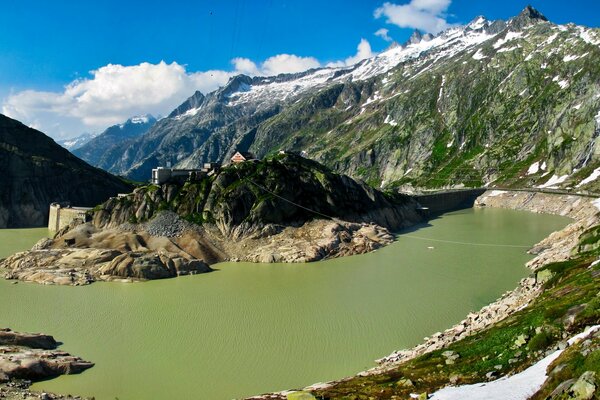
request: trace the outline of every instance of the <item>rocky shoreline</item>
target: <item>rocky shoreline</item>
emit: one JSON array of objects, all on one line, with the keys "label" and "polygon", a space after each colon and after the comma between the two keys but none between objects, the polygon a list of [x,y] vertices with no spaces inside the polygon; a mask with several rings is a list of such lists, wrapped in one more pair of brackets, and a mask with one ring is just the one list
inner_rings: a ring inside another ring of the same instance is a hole
[{"label": "rocky shoreline", "polygon": [[[536,272],[549,263],[564,261],[576,250],[579,237],[586,230],[600,224],[600,199],[568,195],[526,192],[494,191],[486,192],[476,200],[475,207],[494,207],[565,216],[575,220],[563,229],[553,233],[534,246],[529,252],[537,256],[526,264],[532,271],[532,275],[521,280],[517,288],[502,295],[499,299],[478,311],[470,314],[458,324],[442,332],[438,332],[425,339],[425,342],[410,349],[396,351],[376,361],[380,366],[358,373],[357,377],[375,376],[392,371],[401,364],[425,354],[442,349],[465,338],[482,331],[505,319],[516,312],[526,308],[543,290],[543,284],[552,277],[546,271]],[[353,377],[310,385],[299,391],[287,391],[250,397],[248,399],[286,399],[291,394],[305,395],[307,399],[315,398],[310,392],[331,388],[352,378]]]},{"label": "rocky shoreline", "polygon": [[28,389],[32,381],[39,381],[67,374],[78,374],[94,366],[94,364],[57,349],[59,343],[51,336],[43,334],[35,334],[15,332],[8,328],[0,329],[0,399],[78,399],[70,396],[54,395],[43,393],[34,393]]},{"label": "rocky shoreline", "polygon": [[[280,227],[268,225],[254,234],[231,241],[215,228],[205,227],[195,227],[171,213],[165,211],[147,224],[124,224],[116,228],[98,229],[90,223],[75,225],[51,239],[42,239],[29,251],[18,253],[0,261],[0,271],[5,279],[44,284],[69,285],[78,286],[100,281],[132,282],[198,274],[213,271],[209,265],[223,261],[269,263],[303,263],[369,252],[393,242],[394,236],[386,229],[374,224],[324,220],[314,220],[297,227]],[[172,229],[168,237],[164,231],[169,227],[183,226],[183,229]]]}]

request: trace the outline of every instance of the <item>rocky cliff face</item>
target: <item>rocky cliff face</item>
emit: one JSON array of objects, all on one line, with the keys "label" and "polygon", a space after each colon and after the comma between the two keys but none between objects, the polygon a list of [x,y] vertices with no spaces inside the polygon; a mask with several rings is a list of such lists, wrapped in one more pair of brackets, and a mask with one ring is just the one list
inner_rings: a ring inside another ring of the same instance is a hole
[{"label": "rocky cliff face", "polygon": [[600,173],[600,72],[596,66],[600,57],[600,30],[580,26],[552,24],[536,9],[528,7],[510,21],[490,21],[480,16],[465,26],[452,28],[433,37],[416,34],[403,46],[394,46],[375,57],[346,68],[322,68],[295,74],[263,78],[235,77],[224,87],[205,96],[197,93],[133,144],[115,150],[118,160],[104,168],[141,180],[148,179],[151,168],[167,162],[184,167],[197,167],[201,162],[225,160],[237,147],[264,156],[282,148],[308,152],[309,156],[336,170],[364,180],[375,187],[408,185],[424,187],[497,185],[566,187],[599,190],[596,178]]},{"label": "rocky cliff face", "polygon": [[350,222],[374,223],[392,230],[396,230],[422,220],[416,210],[418,205],[412,198],[403,195],[383,193],[348,177],[334,173],[322,165],[297,155],[287,153],[264,160],[230,165],[211,177],[206,176],[194,182],[183,184],[168,184],[138,188],[128,197],[108,200],[94,213],[93,223],[100,228],[115,227],[127,222],[148,221],[160,211],[169,210],[192,222],[214,224],[224,236],[236,238],[253,234],[268,226],[283,228],[289,226],[299,226],[313,219],[338,219]]},{"label": "rocky cliff face", "polygon": [[66,201],[78,206],[93,206],[120,192],[130,192],[131,186],[120,179],[89,165],[75,157],[44,134],[7,117],[0,115],[0,191],[0,228],[40,226],[47,224],[49,204],[53,202],[61,202]]}]

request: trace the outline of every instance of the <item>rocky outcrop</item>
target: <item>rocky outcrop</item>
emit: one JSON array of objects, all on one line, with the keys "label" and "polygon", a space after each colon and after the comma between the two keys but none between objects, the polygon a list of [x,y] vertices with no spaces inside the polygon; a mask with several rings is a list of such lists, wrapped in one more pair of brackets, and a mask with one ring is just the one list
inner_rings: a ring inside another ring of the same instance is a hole
[{"label": "rocky outcrop", "polygon": [[27,334],[15,332],[8,329],[0,329],[0,383],[5,383],[14,379],[22,379],[36,381],[47,379],[66,374],[78,374],[94,366],[94,364],[73,356],[63,351],[55,350],[57,343],[51,336],[40,334]]},{"label": "rocky outcrop", "polygon": [[422,220],[416,201],[407,195],[384,193],[344,175],[340,175],[311,160],[289,153],[261,161],[230,165],[211,178],[207,176],[185,184],[169,184],[139,188],[126,198],[112,199],[103,204],[93,215],[93,224],[99,228],[116,227],[128,222],[150,221],[159,211],[171,210],[181,217],[204,225],[209,224],[215,225],[224,236],[235,239],[249,236],[263,229],[268,225],[278,226],[280,230],[289,226],[299,226],[314,219],[335,219],[355,223],[373,223],[393,231],[413,224]]},{"label": "rocky outcrop", "polygon": [[35,348],[48,350],[55,349],[58,345],[55,339],[51,336],[43,334],[38,334],[18,333],[6,328],[4,329],[0,329],[0,346],[14,346]]},{"label": "rocky outcrop", "polygon": [[251,262],[270,263],[274,262],[297,263],[311,262],[320,260],[367,253],[393,242],[394,237],[388,230],[377,225],[351,223],[340,221],[315,220],[298,227],[289,227],[278,233],[269,235],[269,230],[275,228],[272,226],[265,228],[262,232],[234,243],[225,241],[223,245],[226,253],[230,254],[229,260]]},{"label": "rocky outcrop", "polygon": [[84,285],[99,281],[135,281],[161,279],[208,272],[212,270],[205,262],[196,258],[182,249],[183,244],[179,245],[166,239],[158,240],[129,232],[115,231],[99,231],[89,224],[82,224],[54,240],[43,239],[30,251],[18,253],[0,261],[0,271],[4,271],[4,278],[44,284],[71,285]]},{"label": "rocky outcrop", "polygon": [[67,202],[79,206],[94,206],[121,192],[130,192],[131,186],[120,179],[93,167],[80,160],[42,133],[5,116],[0,115],[0,181],[0,228],[17,227],[43,226],[48,223],[49,204],[53,202]]},{"label": "rocky outcrop", "polygon": [[201,260],[188,260],[174,253],[164,252],[137,252],[131,251],[122,253],[116,250],[93,249],[58,249],[36,250],[16,254],[4,260],[0,266],[5,271],[4,278],[44,284],[73,285],[84,285],[99,281],[125,281],[161,279],[208,272],[212,270]]}]

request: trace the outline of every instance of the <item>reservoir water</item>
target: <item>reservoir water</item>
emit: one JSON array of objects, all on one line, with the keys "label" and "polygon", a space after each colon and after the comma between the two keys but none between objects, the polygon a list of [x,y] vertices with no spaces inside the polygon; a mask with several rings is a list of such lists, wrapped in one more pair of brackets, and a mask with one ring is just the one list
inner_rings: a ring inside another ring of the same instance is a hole
[{"label": "reservoir water", "polygon": [[[525,253],[528,247],[569,222],[566,218],[499,209],[471,209],[446,214],[418,228],[402,233],[394,244],[370,254],[309,264],[268,264],[224,263],[215,266],[219,271],[202,275],[134,284],[98,283],[85,287],[61,287],[19,283],[15,285],[0,278],[0,326],[17,330],[52,334],[63,343],[62,349],[96,363],[95,367],[79,375],[66,376],[35,384],[33,389],[90,396],[100,399],[227,399],[304,386],[309,384],[343,377],[374,366],[374,359],[421,342],[423,337],[449,327],[514,287],[529,272],[523,265],[532,257]],[[0,257],[29,247],[45,234],[45,230],[1,230],[0,235]]]}]

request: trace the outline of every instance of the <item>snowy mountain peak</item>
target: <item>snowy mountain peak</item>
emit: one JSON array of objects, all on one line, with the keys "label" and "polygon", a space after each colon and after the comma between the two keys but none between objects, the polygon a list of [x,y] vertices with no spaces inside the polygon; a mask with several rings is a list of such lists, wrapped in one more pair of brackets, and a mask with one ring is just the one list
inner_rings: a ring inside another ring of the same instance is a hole
[{"label": "snowy mountain peak", "polygon": [[423,36],[419,30],[415,29],[412,34],[408,40],[405,44],[405,46],[407,46],[413,44],[417,44],[421,42],[423,38]]},{"label": "snowy mountain peak", "polygon": [[131,117],[128,121],[134,124],[146,124],[150,121],[156,119],[150,114],[144,114],[146,115],[135,116]]},{"label": "snowy mountain peak", "polygon": [[172,118],[183,115],[189,111],[194,109],[198,109],[205,101],[205,97],[200,91],[196,91],[193,95],[189,97],[186,101],[179,106],[168,115],[168,118]]},{"label": "snowy mountain peak", "polygon": [[98,134],[89,133],[85,133],[79,136],[67,139],[57,141],[58,144],[70,151],[76,150],[84,145],[98,135]]},{"label": "snowy mountain peak", "polygon": [[467,24],[465,28],[473,30],[478,30],[489,25],[489,21],[483,16],[479,16],[474,19],[468,24]]}]

